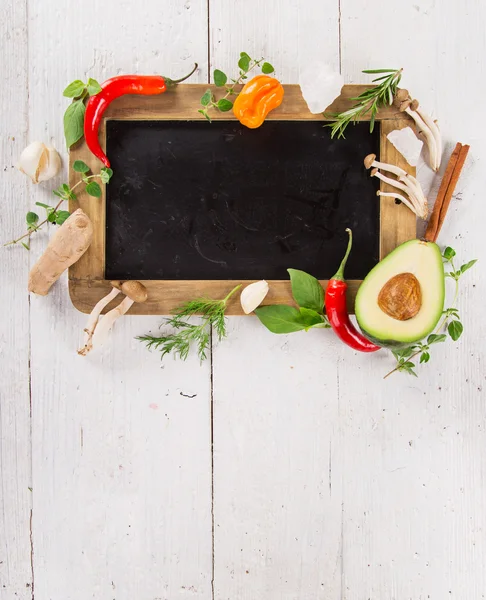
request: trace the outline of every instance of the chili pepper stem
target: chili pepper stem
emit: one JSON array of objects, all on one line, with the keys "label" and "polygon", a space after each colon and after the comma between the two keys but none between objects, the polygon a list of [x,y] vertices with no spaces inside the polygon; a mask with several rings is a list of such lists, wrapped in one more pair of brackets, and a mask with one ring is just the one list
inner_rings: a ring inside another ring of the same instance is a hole
[{"label": "chili pepper stem", "polygon": [[346,231],[349,235],[349,239],[347,249],[344,257],[337,272],[332,278],[335,280],[344,281],[344,271],[352,246],[352,233],[351,229],[347,228]]},{"label": "chili pepper stem", "polygon": [[195,63],[194,67],[193,68],[190,73],[181,78],[175,80],[165,77],[164,78],[167,86],[174,85],[180,83],[184,81],[194,74],[198,67],[198,63]]}]

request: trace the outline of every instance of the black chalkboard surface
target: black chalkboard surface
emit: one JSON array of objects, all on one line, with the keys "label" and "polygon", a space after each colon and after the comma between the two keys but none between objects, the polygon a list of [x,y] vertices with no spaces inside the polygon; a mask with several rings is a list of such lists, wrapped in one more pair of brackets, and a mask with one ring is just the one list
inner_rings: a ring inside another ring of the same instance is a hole
[{"label": "black chalkboard surface", "polygon": [[347,279],[362,279],[379,260],[379,200],[376,196],[377,183],[363,167],[363,157],[372,152],[379,155],[379,125],[371,135],[367,122],[347,128],[345,140],[331,140],[329,130],[319,121],[267,121],[260,129],[250,130],[234,121],[137,121],[107,120],[107,151],[115,175],[107,187],[105,279],[202,280],[288,279],[287,267],[305,270],[320,279],[329,278],[336,271],[345,249],[347,238],[345,227],[353,228],[354,246],[346,271]]}]

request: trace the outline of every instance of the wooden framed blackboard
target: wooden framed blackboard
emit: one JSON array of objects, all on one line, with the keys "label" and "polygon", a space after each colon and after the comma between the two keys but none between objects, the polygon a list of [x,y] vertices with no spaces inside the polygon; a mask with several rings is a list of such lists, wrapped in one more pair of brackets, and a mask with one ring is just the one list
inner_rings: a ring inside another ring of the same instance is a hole
[{"label": "wooden framed blackboard", "polygon": [[[391,130],[409,125],[409,117],[391,107],[380,111],[375,131],[370,135],[367,121],[348,128],[345,140],[332,140],[321,115],[310,114],[297,86],[285,85],[284,102],[257,131],[244,128],[230,113],[216,113],[210,124],[197,111],[199,100],[207,85],[181,85],[158,97],[127,96],[114,101],[104,117],[100,134],[115,174],[99,200],[82,192],[69,208],[83,208],[94,223],[94,239],[88,251],[69,271],[69,289],[74,306],[87,313],[108,290],[110,279],[140,279],[147,287],[150,295],[146,304],[134,304],[131,312],[141,314],[166,314],[184,302],[199,295],[224,296],[237,283],[266,278],[271,287],[265,303],[292,303],[286,268],[291,267],[309,271],[324,283],[336,270],[346,245],[345,227],[354,229],[354,249],[346,270],[350,285],[350,309],[360,281],[374,265],[400,243],[415,237],[415,215],[389,198],[376,198],[377,183],[363,167],[363,157],[372,152],[412,173],[414,172],[385,137]],[[328,110],[339,113],[351,105],[351,98],[362,92],[362,86],[344,86],[342,94]],[[97,173],[100,166],[83,142],[71,151],[71,162],[80,158]],[[227,314],[242,314],[237,301],[230,306]],[[80,175],[71,170],[70,183],[75,185]]]}]

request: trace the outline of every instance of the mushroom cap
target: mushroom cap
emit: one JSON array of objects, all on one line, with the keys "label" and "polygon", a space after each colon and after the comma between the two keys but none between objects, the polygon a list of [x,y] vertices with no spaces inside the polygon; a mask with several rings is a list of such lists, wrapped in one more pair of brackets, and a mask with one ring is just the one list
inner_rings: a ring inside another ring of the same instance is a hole
[{"label": "mushroom cap", "polygon": [[113,280],[115,281],[110,281],[110,285],[114,288],[121,290],[121,281],[117,280]]},{"label": "mushroom cap", "polygon": [[381,190],[378,189],[376,192],[376,195],[379,196],[381,195]]},{"label": "mushroom cap", "polygon": [[407,108],[409,108],[411,104],[411,100],[409,99],[402,101],[399,107],[400,112],[404,112]]},{"label": "mushroom cap", "polygon": [[121,291],[127,296],[135,302],[139,302],[142,303],[146,301],[148,295],[146,287],[139,281],[134,280],[132,281],[126,281],[121,284]]},{"label": "mushroom cap", "polygon": [[373,168],[370,172],[370,176],[375,176],[378,172],[378,168]]},{"label": "mushroom cap", "polygon": [[419,101],[415,99],[413,99],[410,105],[410,109],[414,111],[419,107]]},{"label": "mushroom cap", "polygon": [[403,88],[399,88],[396,93],[395,98],[401,102],[409,98],[409,92],[408,90]]},{"label": "mushroom cap", "polygon": [[374,154],[370,154],[366,156],[364,160],[364,165],[366,169],[367,169],[371,168],[373,163],[376,159],[376,155]]}]

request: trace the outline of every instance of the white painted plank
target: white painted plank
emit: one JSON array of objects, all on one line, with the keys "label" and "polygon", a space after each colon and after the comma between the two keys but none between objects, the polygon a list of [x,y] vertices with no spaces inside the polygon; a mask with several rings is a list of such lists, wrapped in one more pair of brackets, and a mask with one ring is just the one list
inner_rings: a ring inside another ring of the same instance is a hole
[{"label": "white painted plank", "polygon": [[[0,321],[0,577],[0,600],[31,598],[32,588],[30,543],[31,471],[29,369],[29,309],[26,281],[28,269],[28,253],[19,246],[3,248],[0,263],[0,305],[3,317]],[[0,196],[2,205],[0,220],[3,243],[17,236],[24,227],[31,184],[14,167],[26,143],[28,131],[27,108],[27,19],[24,3],[9,2],[3,4],[0,25],[0,79],[2,83],[0,94]]]},{"label": "white painted plank", "polygon": [[[95,597],[124,599],[211,598],[211,540],[210,363],[201,366],[194,355],[185,364],[168,359],[162,366],[157,353],[151,354],[133,337],[157,326],[161,319],[125,317],[117,324],[105,352],[83,359],[75,354],[86,318],[71,307],[64,278],[46,298],[32,298],[32,364],[34,513],[35,586],[37,599],[63,598],[73,600]],[[154,72],[174,75],[185,72],[195,59],[203,65],[198,80],[206,81],[207,39],[206,5],[196,1],[174,2],[154,0],[136,5],[132,2],[109,0],[102,5],[92,0],[77,6],[71,2],[68,9],[49,3],[29,2],[30,58],[30,114],[33,136],[54,140],[57,147],[63,149],[62,116],[66,104],[61,91],[73,78],[91,76],[101,80],[121,72]],[[40,235],[35,244],[34,257],[40,252],[46,241]],[[34,199],[43,200],[49,197],[47,185]]]},{"label": "white painted plank", "polygon": [[[277,337],[266,331],[254,317],[229,319],[229,338],[215,348],[213,360],[214,402],[214,424],[215,599],[219,600],[236,598],[305,599],[327,598],[333,600],[341,597],[341,504],[342,450],[336,370],[336,344],[324,330]],[[313,56],[318,56],[338,68],[338,2],[247,2],[240,4],[212,0],[210,4],[211,66],[233,74],[240,52],[245,51],[254,57],[264,56],[275,66],[277,75],[284,83],[296,83],[300,66]]]},{"label": "white painted plank", "polygon": [[[363,598],[482,598],[486,587],[486,546],[482,532],[485,527],[486,478],[482,459],[486,445],[485,325],[482,307],[486,284],[483,266],[486,256],[481,230],[486,216],[483,185],[477,169],[474,177],[465,172],[462,197],[457,194],[439,240],[456,248],[461,259],[482,258],[478,266],[463,279],[460,305],[466,332],[458,344],[448,343],[434,349],[431,363],[419,369],[419,380],[399,374],[384,381],[380,380],[390,361],[383,356],[354,357],[343,350],[340,370],[342,407],[350,416],[344,436],[346,446],[343,500],[344,522],[344,591],[348,600]],[[403,83],[439,121],[450,150],[456,141],[471,144],[472,157],[479,166],[486,158],[486,145],[481,138],[482,105],[477,100],[485,95],[484,66],[479,60],[486,48],[484,29],[485,7],[479,2],[384,3],[373,0],[363,12],[358,1],[345,0],[342,5],[342,67],[347,81],[369,81],[360,71],[365,68],[404,67]],[[372,31],[379,13],[380,31],[369,44],[363,42],[363,32]]]}]

